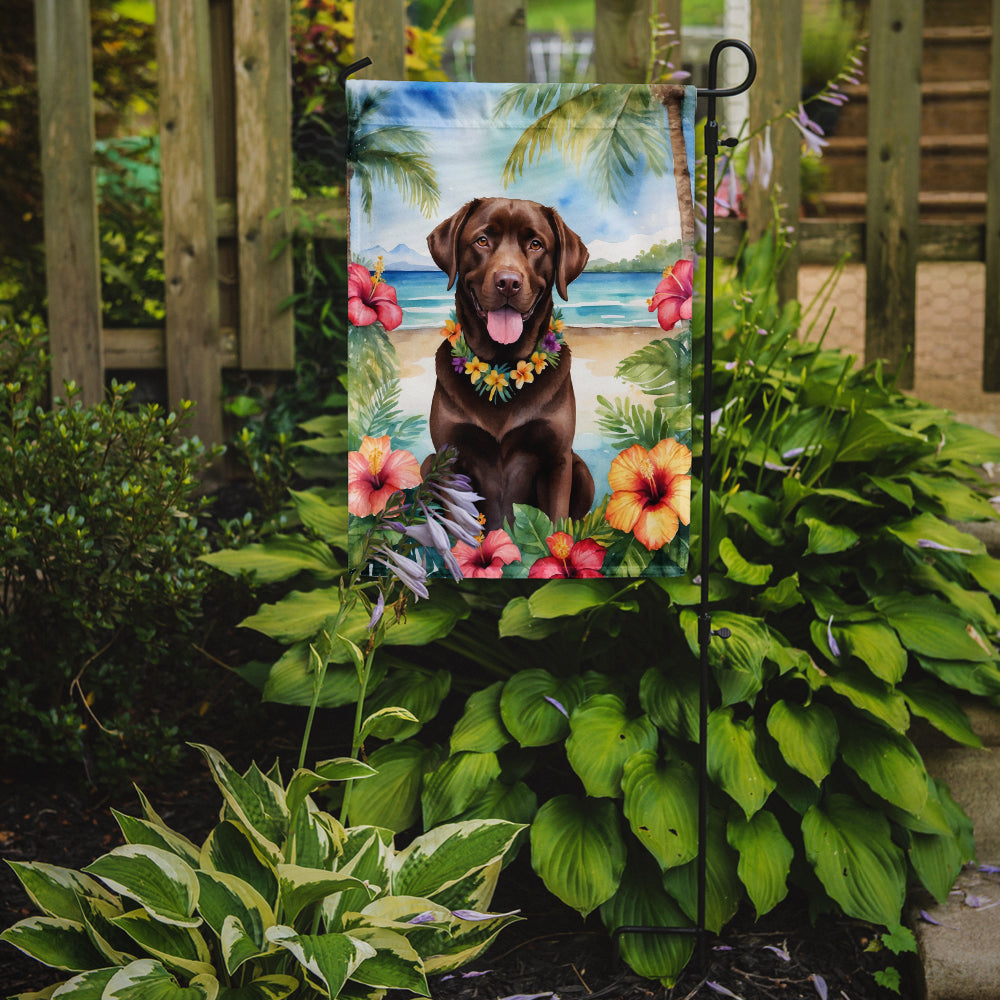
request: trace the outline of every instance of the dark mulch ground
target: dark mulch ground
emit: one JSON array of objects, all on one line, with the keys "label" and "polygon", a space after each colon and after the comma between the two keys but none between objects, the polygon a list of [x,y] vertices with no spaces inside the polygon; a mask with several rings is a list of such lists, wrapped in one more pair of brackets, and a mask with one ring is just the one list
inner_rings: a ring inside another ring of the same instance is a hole
[{"label": "dark mulch ground", "polygon": [[[746,1000],[787,1000],[827,995],[832,1000],[884,1000],[892,996],[875,984],[872,973],[893,963],[903,972],[902,997],[918,995],[901,962],[882,952],[865,951],[872,939],[871,929],[855,922],[828,919],[811,928],[803,905],[789,902],[756,926],[748,915],[739,916],[720,938],[706,941],[706,969],[688,969],[672,991],[636,976],[618,961],[594,917],[585,923],[548,896],[522,857],[503,874],[494,906],[501,910],[520,908],[527,919],[503,932],[494,946],[469,969],[448,979],[431,978],[434,1000],[496,1000],[511,996],[640,1000],[685,1000],[735,995]],[[0,859],[37,860],[78,869],[122,841],[110,807],[136,815],[140,812],[134,794],[102,795],[74,782],[74,776],[7,775],[0,780]],[[192,753],[192,767],[149,794],[154,806],[167,823],[197,840],[214,823],[220,800],[199,755]],[[61,978],[5,944],[0,944],[0,996],[43,987]],[[0,928],[31,914],[30,904],[6,864],[0,867]],[[244,762],[240,744],[219,740],[220,747],[236,763]],[[281,737],[275,741],[291,749],[291,729]]]}]

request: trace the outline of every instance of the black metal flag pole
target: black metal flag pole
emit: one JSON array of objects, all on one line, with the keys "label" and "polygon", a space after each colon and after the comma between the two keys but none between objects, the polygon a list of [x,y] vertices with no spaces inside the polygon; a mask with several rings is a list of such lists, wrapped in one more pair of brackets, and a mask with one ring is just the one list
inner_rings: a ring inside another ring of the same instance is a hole
[{"label": "black metal flag pole", "polygon": [[[748,90],[756,76],[756,58],[748,43],[734,39],[725,39],[715,45],[709,58],[708,88],[698,88],[697,96],[707,98],[707,117],[704,132],[707,171],[705,260],[704,361],[702,475],[702,505],[699,627],[698,632],[700,655],[699,734],[699,773],[697,887],[697,918],[695,927],[621,926],[612,934],[616,941],[622,934],[693,934],[697,936],[698,960],[701,970],[706,968],[705,932],[706,928],[708,780],[707,769],[707,725],[710,675],[708,655],[711,637],[728,638],[729,629],[712,630],[709,606],[710,540],[710,499],[712,379],[715,199],[715,168],[720,146],[736,146],[737,138],[719,139],[719,127],[716,117],[716,98],[735,96]],[[738,48],[747,58],[748,72],[743,82],[734,88],[717,88],[718,60],[725,48]]]}]

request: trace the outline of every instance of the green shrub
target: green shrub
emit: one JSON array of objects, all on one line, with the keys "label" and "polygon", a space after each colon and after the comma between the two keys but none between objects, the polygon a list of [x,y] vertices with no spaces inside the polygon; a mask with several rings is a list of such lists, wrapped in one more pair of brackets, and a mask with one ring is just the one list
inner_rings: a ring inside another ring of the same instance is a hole
[{"label": "green shrub", "polygon": [[310,795],[329,783],[370,778],[373,769],[355,759],[339,758],[296,770],[286,786],[276,766],[265,774],[255,765],[241,775],[217,752],[201,746],[225,804],[220,820],[201,846],[168,827],[141,795],[144,819],[115,813],[127,842],[79,872],[47,864],[16,862],[10,865],[41,913],[4,930],[1,938],[52,968],[73,974],[58,994],[83,997],[179,997],[243,1000],[326,997],[377,1000],[393,988],[428,997],[427,974],[453,970],[477,957],[505,926],[518,919],[515,913],[487,913],[504,857],[522,828],[506,822],[450,824],[397,850],[389,830],[360,826],[347,829],[314,803]]},{"label": "green shrub", "polygon": [[153,406],[129,408],[130,386],[113,384],[105,402],[83,407],[72,384],[50,410],[38,405],[44,394],[45,357],[40,352],[41,326],[0,323],[0,588],[0,670],[3,674],[0,738],[5,758],[62,763],[83,758],[88,767],[118,769],[140,758],[175,752],[176,735],[166,715],[158,714],[157,694],[191,662],[188,638],[196,626],[207,575],[197,557],[207,550],[206,532],[197,521],[205,503],[193,499],[208,455],[204,446],[184,433],[188,404],[176,416]]}]

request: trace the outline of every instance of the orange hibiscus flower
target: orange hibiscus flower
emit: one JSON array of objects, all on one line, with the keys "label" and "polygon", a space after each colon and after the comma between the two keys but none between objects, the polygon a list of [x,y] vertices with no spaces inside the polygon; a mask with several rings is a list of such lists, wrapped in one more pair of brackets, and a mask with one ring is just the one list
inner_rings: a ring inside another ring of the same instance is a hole
[{"label": "orange hibiscus flower", "polygon": [[358,516],[366,516],[383,511],[393,493],[419,485],[421,481],[419,464],[411,453],[405,450],[392,450],[389,436],[374,438],[365,436],[358,451],[350,452],[348,456],[348,511]]},{"label": "orange hibiscus flower", "polygon": [[606,520],[616,529],[632,533],[650,551],[659,550],[677,535],[680,524],[690,524],[690,482],[691,450],[672,438],[658,443],[649,451],[637,444],[620,453],[612,462],[608,480],[613,492],[606,511]]}]

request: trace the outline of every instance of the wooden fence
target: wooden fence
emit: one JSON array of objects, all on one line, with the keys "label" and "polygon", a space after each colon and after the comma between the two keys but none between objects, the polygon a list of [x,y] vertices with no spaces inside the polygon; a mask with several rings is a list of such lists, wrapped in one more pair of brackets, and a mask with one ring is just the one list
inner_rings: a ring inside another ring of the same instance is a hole
[{"label": "wooden fence", "polygon": [[[101,326],[87,0],[36,0],[50,329],[54,387],[75,379],[86,402],[101,398],[107,369],[166,369],[169,402],[188,397],[198,403],[195,431],[205,441],[222,441],[221,369],[277,371],[293,366],[293,316],[283,304],[293,290],[289,248],[291,189],[289,0],[157,0],[157,24],[166,288],[165,329],[109,330]],[[786,208],[785,223],[798,233],[795,248],[781,279],[783,294],[794,296],[799,263],[836,261],[846,252],[867,265],[866,355],[897,363],[911,350],[903,382],[912,384],[917,261],[986,261],[983,385],[987,391],[1000,391],[1000,154],[1000,0],[993,0],[987,210],[985,223],[921,223],[918,212],[920,82],[919,71],[923,4],[912,0],[871,0],[867,212],[865,221],[803,220]],[[750,129],[799,102],[802,0],[755,0],[751,8],[751,37],[760,70],[750,94]],[[681,25],[681,0],[595,0],[595,63],[597,81],[641,82],[649,72],[651,15]],[[524,81],[527,74],[525,0],[475,0],[475,77],[482,81]],[[800,136],[790,121],[780,121],[773,131],[775,167],[767,190],[750,189],[746,224],[727,219],[716,245],[721,254],[733,249],[745,226],[755,235],[771,220],[771,197],[798,206]],[[385,79],[405,78],[405,0],[355,0],[356,53],[370,55],[376,64],[365,74]],[[315,236],[343,236],[343,203],[305,204]]]}]

